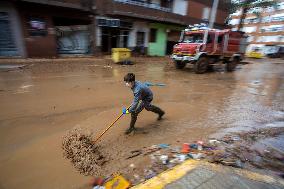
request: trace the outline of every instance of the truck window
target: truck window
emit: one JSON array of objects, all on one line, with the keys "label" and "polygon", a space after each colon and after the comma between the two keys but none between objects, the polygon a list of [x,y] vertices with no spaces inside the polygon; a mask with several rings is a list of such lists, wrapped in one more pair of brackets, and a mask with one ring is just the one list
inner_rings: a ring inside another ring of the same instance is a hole
[{"label": "truck window", "polygon": [[201,33],[197,34],[189,34],[184,36],[183,42],[188,43],[202,43],[203,41],[203,34],[199,34]]},{"label": "truck window", "polygon": [[212,43],[212,39],[211,35],[208,35],[207,39],[207,43]]},{"label": "truck window", "polygon": [[223,37],[223,35],[219,35],[221,36],[218,36],[218,43],[222,43]]}]

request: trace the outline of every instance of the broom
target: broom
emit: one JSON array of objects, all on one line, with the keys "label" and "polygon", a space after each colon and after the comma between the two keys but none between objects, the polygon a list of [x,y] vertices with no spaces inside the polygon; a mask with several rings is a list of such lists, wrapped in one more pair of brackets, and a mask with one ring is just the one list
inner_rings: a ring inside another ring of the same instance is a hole
[{"label": "broom", "polygon": [[[107,128],[95,139],[93,143],[95,143],[110,129],[123,115],[125,114],[121,113]],[[131,105],[126,109],[128,110],[129,109]]]}]

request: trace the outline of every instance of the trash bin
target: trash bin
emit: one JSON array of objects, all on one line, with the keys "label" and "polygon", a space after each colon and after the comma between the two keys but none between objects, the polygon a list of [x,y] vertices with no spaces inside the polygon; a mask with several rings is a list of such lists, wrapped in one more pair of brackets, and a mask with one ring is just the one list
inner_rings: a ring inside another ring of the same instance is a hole
[{"label": "trash bin", "polygon": [[129,59],[131,56],[131,50],[126,48],[112,48],[112,60],[116,63],[125,61],[129,60]]}]

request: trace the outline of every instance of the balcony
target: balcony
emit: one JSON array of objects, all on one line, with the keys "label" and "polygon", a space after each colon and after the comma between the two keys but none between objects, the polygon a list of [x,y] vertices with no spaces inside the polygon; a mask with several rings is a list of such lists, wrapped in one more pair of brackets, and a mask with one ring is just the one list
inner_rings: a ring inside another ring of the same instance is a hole
[{"label": "balcony", "polygon": [[62,7],[77,9],[86,10],[84,11],[89,11],[92,7],[92,2],[89,0],[22,0],[20,1],[27,2],[41,4],[53,6]]},{"label": "balcony", "polygon": [[185,19],[185,17],[181,15],[173,13],[172,10],[172,1],[169,1],[168,5],[166,0],[161,0],[161,4],[147,3],[146,1],[140,0],[142,1],[136,0],[105,0],[103,1],[97,1],[97,10],[104,10],[101,14],[112,16],[130,17],[135,18],[139,18],[142,20],[149,20],[174,24],[187,25],[186,23],[188,23]]},{"label": "balcony", "polygon": [[139,6],[140,6],[144,7],[158,10],[166,12],[171,12],[171,8],[163,7],[158,4],[154,3],[148,3],[143,1],[127,0],[113,0],[116,2],[128,4]]}]

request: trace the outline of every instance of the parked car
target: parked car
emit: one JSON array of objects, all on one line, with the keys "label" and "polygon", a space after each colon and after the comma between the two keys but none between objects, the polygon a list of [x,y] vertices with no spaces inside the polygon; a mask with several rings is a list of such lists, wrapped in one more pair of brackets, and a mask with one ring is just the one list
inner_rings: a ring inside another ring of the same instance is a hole
[{"label": "parked car", "polygon": [[284,46],[276,46],[276,48],[273,48],[276,50],[274,52],[270,52],[266,54],[268,56],[266,57],[273,58],[284,58]]}]

